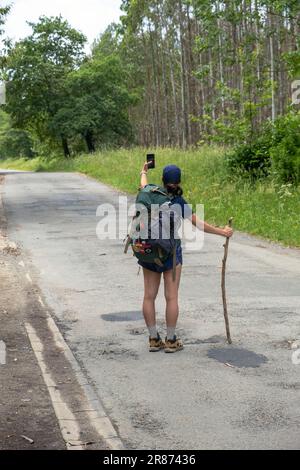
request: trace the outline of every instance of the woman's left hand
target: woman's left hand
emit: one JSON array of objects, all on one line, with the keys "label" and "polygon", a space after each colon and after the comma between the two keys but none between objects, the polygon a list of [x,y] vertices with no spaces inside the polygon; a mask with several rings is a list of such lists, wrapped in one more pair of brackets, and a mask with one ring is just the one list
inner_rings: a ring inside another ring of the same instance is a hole
[{"label": "woman's left hand", "polygon": [[146,161],[143,166],[142,170],[140,171],[145,172],[147,173],[148,169],[148,162]]},{"label": "woman's left hand", "polygon": [[224,236],[228,238],[230,238],[233,234],[233,229],[231,227],[227,226],[226,226],[223,231],[224,232]]}]

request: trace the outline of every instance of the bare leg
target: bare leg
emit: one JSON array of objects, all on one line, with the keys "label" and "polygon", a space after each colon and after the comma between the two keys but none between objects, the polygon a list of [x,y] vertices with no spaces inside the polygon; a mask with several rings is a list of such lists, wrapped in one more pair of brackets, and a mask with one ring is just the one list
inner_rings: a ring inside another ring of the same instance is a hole
[{"label": "bare leg", "polygon": [[156,325],[155,305],[155,301],[159,289],[161,278],[161,273],[157,273],[144,268],[143,267],[144,281],[144,292],[143,309],[143,313],[144,317],[147,327],[151,327]]},{"label": "bare leg", "polygon": [[179,313],[178,298],[178,293],[180,281],[181,274],[181,270],[182,266],[179,264],[176,268],[176,279],[177,280],[173,281],[172,270],[164,272],[164,288],[166,303],[166,319],[167,327],[175,328],[176,326]]}]

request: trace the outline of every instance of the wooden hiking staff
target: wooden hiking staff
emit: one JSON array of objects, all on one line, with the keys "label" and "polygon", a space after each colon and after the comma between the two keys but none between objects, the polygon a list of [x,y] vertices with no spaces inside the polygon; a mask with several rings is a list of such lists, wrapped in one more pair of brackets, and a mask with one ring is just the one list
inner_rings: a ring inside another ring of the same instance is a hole
[{"label": "wooden hiking staff", "polygon": [[[232,338],[231,340],[229,321],[228,313],[227,308],[226,291],[225,278],[226,268],[226,264],[228,253],[229,241],[229,240],[228,236],[224,245],[224,256],[222,262],[222,279],[221,283],[222,291],[223,306],[226,331],[227,340],[229,344],[232,344]],[[233,217],[231,217],[228,223],[229,227],[232,227]]]}]

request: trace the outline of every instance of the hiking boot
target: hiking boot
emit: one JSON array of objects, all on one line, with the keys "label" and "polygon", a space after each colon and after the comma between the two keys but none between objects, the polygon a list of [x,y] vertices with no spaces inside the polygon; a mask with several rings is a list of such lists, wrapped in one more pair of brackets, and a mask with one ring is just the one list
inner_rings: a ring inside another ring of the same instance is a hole
[{"label": "hiking boot", "polygon": [[179,351],[183,349],[183,344],[182,340],[176,337],[176,334],[172,340],[166,338],[165,341],[165,352],[168,353],[173,353]]},{"label": "hiking boot", "polygon": [[165,347],[165,344],[159,335],[158,333],[157,338],[153,338],[149,337],[149,352],[155,352],[159,351]]}]

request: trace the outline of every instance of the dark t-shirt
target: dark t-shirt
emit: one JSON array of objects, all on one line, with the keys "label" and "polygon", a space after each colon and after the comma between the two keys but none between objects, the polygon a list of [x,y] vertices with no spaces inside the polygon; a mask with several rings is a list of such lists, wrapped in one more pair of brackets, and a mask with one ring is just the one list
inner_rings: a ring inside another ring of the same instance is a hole
[{"label": "dark t-shirt", "polygon": [[181,208],[182,219],[183,218],[190,218],[192,215],[192,209],[188,204],[186,200],[181,196],[175,196],[172,200],[172,205],[174,204],[178,204]]}]

